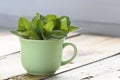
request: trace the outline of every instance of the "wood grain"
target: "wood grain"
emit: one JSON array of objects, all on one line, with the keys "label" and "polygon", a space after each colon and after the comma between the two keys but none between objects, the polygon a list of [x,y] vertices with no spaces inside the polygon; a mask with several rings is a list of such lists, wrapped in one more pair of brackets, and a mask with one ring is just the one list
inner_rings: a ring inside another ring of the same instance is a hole
[{"label": "wood grain", "polygon": [[[72,38],[66,39],[65,42],[70,42],[76,45],[78,49],[78,54],[76,58],[70,63],[64,66],[61,66],[59,70],[56,73],[56,74],[66,70],[68,70],[77,66],[78,66],[89,63],[90,62],[106,57],[114,54],[120,52],[120,38],[114,37],[103,36],[95,35],[82,35]],[[1,80],[3,79],[10,80],[37,80],[41,78],[46,77],[47,76],[34,76],[27,74],[23,67],[22,67],[20,58],[20,54],[18,53],[16,54],[10,55],[6,57],[5,58],[0,60],[0,76]],[[80,80],[80,78],[78,79],[77,78],[80,76],[84,76],[84,72],[82,75],[81,73],[85,71],[88,70],[89,72],[89,67],[84,69],[83,68],[82,72],[81,71],[81,69],[76,71],[72,71],[76,74],[78,73],[80,74],[81,75],[77,75],[78,77],[77,77],[74,79],[72,75],[68,77],[72,72],[63,75],[61,74],[60,76],[63,77],[59,79],[59,76],[58,74],[57,78],[58,77],[56,80]],[[69,47],[68,47],[64,49],[64,59],[71,57],[73,50]],[[8,38],[9,42],[13,43],[13,41],[9,40],[10,39],[14,40],[14,45],[15,44],[19,44],[19,42],[16,38],[16,37],[9,35],[10,36],[6,38]],[[98,70],[100,65],[98,66],[95,65],[94,67],[97,67],[95,73]],[[88,76],[85,76],[92,79],[92,76],[87,75]],[[19,51],[19,45],[15,45]],[[82,77],[81,80],[84,79],[85,77]],[[54,79],[53,78],[50,80],[54,80]],[[113,59],[115,60],[114,62],[117,60]],[[111,60],[110,60],[111,62],[113,61]],[[70,78],[70,79],[67,78],[71,77]],[[98,74],[101,75],[103,74]],[[13,48],[12,46],[11,48]],[[15,48],[14,50],[16,50]],[[4,43],[5,45],[5,42]],[[103,71],[104,73],[104,70]],[[87,71],[86,73],[87,74]]]}]

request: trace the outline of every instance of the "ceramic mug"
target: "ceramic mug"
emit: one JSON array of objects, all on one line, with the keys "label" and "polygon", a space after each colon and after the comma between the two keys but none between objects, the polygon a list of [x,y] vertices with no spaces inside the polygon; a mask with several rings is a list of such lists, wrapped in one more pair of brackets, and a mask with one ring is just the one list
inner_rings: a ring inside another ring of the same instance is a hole
[{"label": "ceramic mug", "polygon": [[[55,73],[59,68],[59,67],[68,63],[74,59],[77,53],[77,49],[75,45],[71,43],[66,43],[62,42],[64,41],[63,39],[57,40],[32,40],[20,38],[21,46],[21,58],[23,67],[24,67],[29,74],[36,75],[51,75]],[[74,50],[73,55],[71,58],[65,61],[62,61],[62,52],[64,47],[68,46],[68,45],[72,46]]]}]

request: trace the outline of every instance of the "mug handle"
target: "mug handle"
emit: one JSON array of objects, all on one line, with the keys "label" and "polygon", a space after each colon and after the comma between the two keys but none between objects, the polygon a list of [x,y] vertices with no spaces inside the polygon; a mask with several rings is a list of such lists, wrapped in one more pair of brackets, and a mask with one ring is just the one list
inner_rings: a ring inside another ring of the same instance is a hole
[{"label": "mug handle", "polygon": [[77,53],[77,49],[75,45],[71,43],[63,43],[63,48],[64,48],[69,45],[73,47],[74,49],[74,51],[73,56],[69,59],[65,61],[62,61],[61,65],[64,65],[70,62],[76,57]]}]

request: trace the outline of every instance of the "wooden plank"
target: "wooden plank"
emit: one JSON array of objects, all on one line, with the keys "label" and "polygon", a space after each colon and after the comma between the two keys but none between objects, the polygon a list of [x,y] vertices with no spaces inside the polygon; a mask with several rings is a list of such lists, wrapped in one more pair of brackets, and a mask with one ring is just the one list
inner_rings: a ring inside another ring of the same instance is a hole
[{"label": "wooden plank", "polygon": [[[1,33],[0,36],[0,45],[1,43],[0,50],[0,56],[6,55],[17,51],[20,51],[20,43],[18,37],[9,33]],[[75,36],[80,35],[80,33],[75,32],[70,34],[69,33],[68,38]]]},{"label": "wooden plank", "polygon": [[19,51],[20,50],[20,46],[19,41],[17,37],[11,34],[6,33],[2,33],[1,35],[0,33],[0,56],[7,55],[7,54],[12,53],[16,51]]},{"label": "wooden plank", "polygon": [[[61,67],[56,73],[58,73],[75,67],[81,65],[85,64],[98,59],[114,54],[118,52],[120,52],[120,38],[116,38],[103,36],[91,35],[80,35],[80,36],[72,38],[65,40],[65,42],[69,42],[73,43],[77,46],[78,50],[78,54],[77,56],[71,63]],[[13,54],[15,55],[11,55],[1,60],[0,61],[0,65],[3,65],[1,66],[0,67],[0,76],[2,79],[6,79],[10,77],[15,76],[17,76],[12,79],[10,80],[18,80],[21,79],[19,78],[28,80],[30,79],[35,80],[40,79],[41,76],[34,76],[34,77],[30,75],[26,74],[25,75],[26,71],[23,68],[21,64],[20,58],[20,54]],[[69,47],[68,47],[64,49],[64,57],[65,59],[71,56],[72,49]],[[15,75],[19,75],[21,76],[18,76]],[[19,74],[24,74],[22,75]],[[35,79],[32,79],[33,78]]]},{"label": "wooden plank", "polygon": [[119,58],[120,60],[120,55],[116,55],[118,56],[115,56],[111,58],[109,58],[99,62],[85,66],[86,67],[81,67],[70,71],[68,72],[63,73],[53,77],[46,79],[44,80],[120,80],[120,62]]}]

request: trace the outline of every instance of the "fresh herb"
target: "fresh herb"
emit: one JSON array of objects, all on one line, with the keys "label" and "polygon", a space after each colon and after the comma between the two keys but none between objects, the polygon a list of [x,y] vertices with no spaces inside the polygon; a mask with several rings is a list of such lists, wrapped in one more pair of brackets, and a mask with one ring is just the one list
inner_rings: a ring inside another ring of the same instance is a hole
[{"label": "fresh herb", "polygon": [[16,35],[26,39],[42,40],[57,39],[61,39],[67,36],[68,33],[79,29],[79,27],[72,26],[70,25],[71,23],[70,19],[68,18],[70,17],[65,16],[57,17],[57,16],[53,14],[49,14],[45,16],[41,15],[38,13],[36,13],[36,15],[31,21],[26,18],[22,17],[20,17],[20,19],[18,21],[18,29],[10,32],[14,33],[12,34],[16,34]]}]

